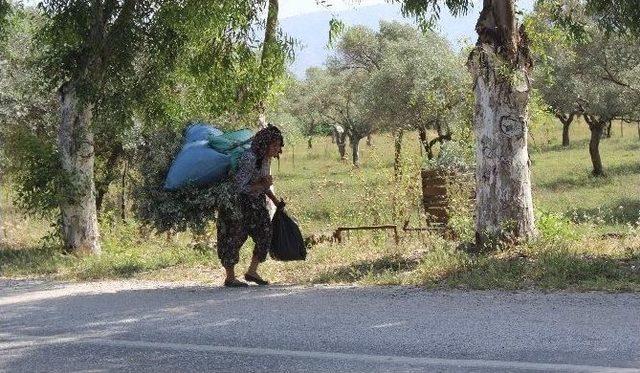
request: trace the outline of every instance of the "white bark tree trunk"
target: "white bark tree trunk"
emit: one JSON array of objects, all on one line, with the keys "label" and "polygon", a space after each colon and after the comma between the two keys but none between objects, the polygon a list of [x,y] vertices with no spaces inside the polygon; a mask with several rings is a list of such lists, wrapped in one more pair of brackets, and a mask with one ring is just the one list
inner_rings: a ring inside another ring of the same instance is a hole
[{"label": "white bark tree trunk", "polygon": [[83,254],[99,254],[101,250],[97,218],[94,177],[94,160],[95,156],[93,134],[90,127],[92,116],[92,105],[80,102],[76,94],[76,87],[71,83],[67,83],[60,88],[61,114],[61,122],[58,134],[58,142],[61,164],[68,178],[68,184],[64,192],[65,197],[61,203],[62,229],[65,247],[70,251]]},{"label": "white bark tree trunk", "polygon": [[481,244],[499,241],[518,241],[536,235],[534,221],[527,141],[528,121],[527,106],[530,88],[526,68],[517,66],[512,70],[504,70],[505,62],[502,57],[495,54],[492,47],[482,43],[473,53],[469,61],[469,66],[475,79],[475,95],[476,101],[474,121],[476,144],[476,215],[475,226],[477,243]]},{"label": "white bark tree trunk", "polygon": [[[274,48],[279,48],[276,44],[276,35],[278,24],[279,2],[278,0],[269,0],[268,3],[267,18],[265,26],[265,34],[261,58],[261,69],[264,75],[274,62],[273,60]],[[263,98],[258,104],[257,111],[258,109],[258,124],[259,128],[266,128],[268,124],[266,117],[266,113],[267,109],[265,100]],[[269,90],[267,89],[265,93]]]}]

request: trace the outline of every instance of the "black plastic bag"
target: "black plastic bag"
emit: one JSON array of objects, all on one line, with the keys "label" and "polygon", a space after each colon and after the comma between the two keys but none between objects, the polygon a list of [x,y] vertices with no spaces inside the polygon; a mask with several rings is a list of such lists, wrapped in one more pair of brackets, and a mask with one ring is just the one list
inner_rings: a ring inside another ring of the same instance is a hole
[{"label": "black plastic bag", "polygon": [[272,222],[273,231],[272,242],[269,252],[272,259],[280,261],[290,261],[305,260],[306,256],[306,247],[300,230],[296,222],[286,214],[282,208],[278,207],[274,215]]}]

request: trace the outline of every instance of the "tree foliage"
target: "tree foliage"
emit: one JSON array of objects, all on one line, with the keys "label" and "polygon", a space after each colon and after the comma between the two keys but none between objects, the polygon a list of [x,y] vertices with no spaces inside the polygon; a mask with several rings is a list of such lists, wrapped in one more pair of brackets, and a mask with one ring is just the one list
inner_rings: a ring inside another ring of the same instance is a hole
[{"label": "tree foliage", "polygon": [[46,85],[46,81],[38,65],[41,50],[32,40],[44,22],[43,16],[33,10],[15,4],[6,20],[4,47],[0,51],[0,59],[3,67],[0,71],[0,137],[4,175],[10,177],[16,191],[15,203],[26,211],[36,214],[47,214],[58,206],[61,187],[64,183],[61,173],[56,148],[57,103],[55,97]]},{"label": "tree foliage", "polygon": [[609,33],[640,35],[640,9],[636,0],[608,1],[610,0],[538,0],[538,3],[546,7],[550,10],[553,17],[559,24],[569,30],[574,37],[582,38],[586,36],[586,28],[595,21],[599,28]]},{"label": "tree foliage", "polygon": [[366,88],[368,108],[379,123],[378,127],[393,131],[417,130],[426,137],[426,129],[437,130],[438,136],[435,140],[424,139],[423,144],[429,158],[433,157],[431,147],[435,142],[441,142],[451,138],[454,127],[468,126],[471,118],[469,117],[471,102],[470,78],[464,66],[462,58],[454,53],[446,40],[432,31],[428,31],[422,34],[409,26],[390,23],[381,23],[380,31],[383,57]]},{"label": "tree foliage", "polygon": [[[159,169],[155,161],[144,162],[145,156],[172,157],[175,147],[166,146],[156,134],[161,133],[169,139],[178,139],[186,122],[192,119],[203,119],[220,123],[227,128],[236,128],[253,120],[256,103],[274,96],[274,85],[283,75],[286,61],[292,57],[291,41],[278,29],[272,37],[268,69],[261,67],[259,56],[265,0],[229,1],[149,1],[111,0],[94,2],[50,0],[41,2],[38,10],[28,10],[30,17],[39,17],[39,24],[31,22],[28,31],[13,27],[8,30],[10,51],[2,55],[7,67],[1,70],[3,85],[0,112],[4,136],[11,151],[8,162],[26,210],[48,211],[57,209],[63,176],[59,171],[56,138],[58,107],[54,92],[68,81],[76,83],[82,102],[92,106],[91,130],[94,134],[96,187],[99,202],[113,180],[122,176],[125,162],[135,165],[129,174],[137,184],[137,192],[152,190],[159,193],[138,193],[139,202],[166,212],[170,222],[145,221],[161,229],[184,229],[191,224],[202,226],[202,213],[189,208],[198,191],[185,191],[173,203],[182,203],[185,213],[171,220],[170,207],[164,208],[155,202],[167,200],[160,187],[167,169]],[[149,170],[158,171],[155,175],[148,175]],[[149,147],[158,150],[150,154]],[[33,109],[20,110],[27,105]]]}]

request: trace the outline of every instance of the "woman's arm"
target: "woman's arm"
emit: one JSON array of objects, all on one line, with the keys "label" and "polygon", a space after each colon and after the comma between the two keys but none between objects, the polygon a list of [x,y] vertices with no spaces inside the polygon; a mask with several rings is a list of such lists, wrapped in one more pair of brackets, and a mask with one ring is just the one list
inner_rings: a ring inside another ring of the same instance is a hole
[{"label": "woman's arm", "polygon": [[277,206],[280,202],[275,195],[271,189],[268,189],[266,193],[267,197]]}]

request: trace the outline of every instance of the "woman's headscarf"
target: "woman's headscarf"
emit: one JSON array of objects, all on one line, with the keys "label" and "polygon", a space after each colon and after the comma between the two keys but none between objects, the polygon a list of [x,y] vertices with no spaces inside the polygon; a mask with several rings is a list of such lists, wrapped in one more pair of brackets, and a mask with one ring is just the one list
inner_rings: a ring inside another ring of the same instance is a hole
[{"label": "woman's headscarf", "polygon": [[268,127],[262,129],[257,132],[254,136],[251,144],[251,148],[257,157],[257,162],[256,166],[259,167],[266,156],[267,150],[270,144],[277,141],[281,143],[284,147],[284,142],[282,134],[280,130],[275,126],[269,123]]}]

